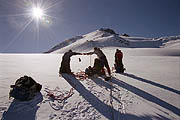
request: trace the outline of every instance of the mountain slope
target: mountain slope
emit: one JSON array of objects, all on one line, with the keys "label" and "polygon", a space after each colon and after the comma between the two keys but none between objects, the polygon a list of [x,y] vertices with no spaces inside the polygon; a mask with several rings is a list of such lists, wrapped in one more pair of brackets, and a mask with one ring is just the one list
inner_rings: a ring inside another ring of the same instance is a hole
[{"label": "mountain slope", "polygon": [[91,50],[95,47],[105,48],[106,47],[112,47],[131,48],[162,48],[166,47],[170,48],[179,49],[180,47],[180,35],[176,36],[164,37],[158,38],[154,38],[136,37],[131,37],[121,36],[116,33],[112,30],[110,29],[106,29],[102,28],[100,29],[82,36],[77,36],[73,38],[69,39],[66,40],[57,45],[46,52],[44,53],[63,53],[71,49],[75,51],[87,51]]}]

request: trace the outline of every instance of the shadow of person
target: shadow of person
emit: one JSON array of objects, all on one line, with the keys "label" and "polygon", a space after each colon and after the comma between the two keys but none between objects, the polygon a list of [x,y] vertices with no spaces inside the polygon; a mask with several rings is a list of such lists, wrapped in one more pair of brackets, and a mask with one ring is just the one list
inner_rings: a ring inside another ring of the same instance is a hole
[{"label": "shadow of person", "polygon": [[147,83],[153,85],[157,87],[159,87],[172,92],[176,93],[176,94],[180,95],[180,91],[177,90],[166,86],[152,81],[144,79],[144,78],[139,77],[132,74],[126,73],[121,74],[128,77],[130,77],[139,81]]},{"label": "shadow of person", "polygon": [[73,76],[66,74],[62,74],[62,77],[74,88],[76,89],[74,90],[77,90],[83,98],[87,101],[100,113],[105,117],[108,119],[117,118],[122,118],[123,116],[123,114],[122,114],[118,111],[112,108],[112,106],[110,106],[104,103],[100,100],[93,94],[84,87],[79,80],[78,80]]},{"label": "shadow of person", "polygon": [[8,110],[3,113],[2,120],[35,120],[36,118],[36,113],[38,109],[39,108],[38,103],[42,102],[43,98],[42,94],[40,92],[38,93],[37,94],[33,100],[27,101],[19,101],[14,99],[10,106],[9,106]]},{"label": "shadow of person", "polygon": [[112,83],[115,84],[116,84],[125,89],[126,89],[131,92],[145,99],[158,105],[174,113],[175,114],[180,116],[180,109],[160,99],[159,98],[152,95],[140,89],[135,87],[120,80],[113,77],[112,78]]},{"label": "shadow of person", "polygon": [[73,88],[79,92],[81,96],[95,108],[99,113],[105,117],[110,120],[122,120],[126,119],[131,120],[148,120],[159,119],[164,118],[166,120],[171,120],[167,118],[162,116],[157,116],[147,115],[137,116],[132,114],[126,113],[122,113],[113,108],[113,106],[110,106],[104,103],[100,100],[93,94],[84,87],[79,80],[78,80],[73,76],[66,74],[62,74],[62,76]]},{"label": "shadow of person", "polygon": [[[89,77],[89,79],[90,79],[94,82],[99,86],[101,87],[104,86],[106,90],[107,88],[107,90],[110,89],[108,90],[112,89],[110,90],[116,89],[118,88],[116,88],[110,84],[110,83],[105,81],[103,77]],[[120,91],[119,88],[118,91]]]}]

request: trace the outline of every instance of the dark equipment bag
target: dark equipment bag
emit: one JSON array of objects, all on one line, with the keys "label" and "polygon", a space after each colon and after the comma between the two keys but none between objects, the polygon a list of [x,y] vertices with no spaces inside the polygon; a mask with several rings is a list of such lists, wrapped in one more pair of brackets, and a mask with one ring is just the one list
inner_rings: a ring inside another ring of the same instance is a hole
[{"label": "dark equipment bag", "polygon": [[16,80],[15,85],[11,85],[10,87],[12,88],[9,93],[9,97],[13,97],[15,99],[22,101],[27,101],[33,99],[36,95],[37,92],[41,92],[40,91],[42,87],[42,85],[41,85],[35,81],[35,80],[30,77],[25,75],[26,76],[20,77],[20,78]]}]

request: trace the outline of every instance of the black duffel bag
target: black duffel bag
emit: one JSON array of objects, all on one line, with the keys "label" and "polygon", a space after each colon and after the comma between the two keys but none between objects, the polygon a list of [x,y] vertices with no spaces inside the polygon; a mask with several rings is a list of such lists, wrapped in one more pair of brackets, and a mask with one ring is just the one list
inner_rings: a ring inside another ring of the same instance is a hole
[{"label": "black duffel bag", "polygon": [[11,87],[10,85],[11,89],[9,93],[9,97],[13,97],[15,99],[22,101],[27,101],[33,99],[36,95],[36,93],[40,92],[40,91],[42,87],[42,85],[41,85],[35,81],[35,80],[30,77],[25,75],[26,76],[20,77],[20,78],[16,80],[15,85],[11,85]]}]

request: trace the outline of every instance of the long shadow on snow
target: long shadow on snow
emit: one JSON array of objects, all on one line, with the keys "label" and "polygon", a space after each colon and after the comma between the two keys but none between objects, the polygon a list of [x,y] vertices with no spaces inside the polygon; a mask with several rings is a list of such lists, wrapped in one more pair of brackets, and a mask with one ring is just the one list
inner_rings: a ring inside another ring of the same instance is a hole
[{"label": "long shadow on snow", "polygon": [[[121,91],[117,88],[111,85],[110,84],[109,82],[105,82],[104,79],[105,78],[100,78],[96,77],[98,78],[89,78],[92,80],[98,85],[101,87],[102,86],[103,86],[107,89],[111,90],[115,92],[113,89],[115,89],[119,92]],[[111,94],[110,96],[118,102],[121,103],[120,100],[119,100]]]},{"label": "long shadow on snow", "polygon": [[[148,120],[153,120],[154,118],[158,119],[162,119],[162,116],[158,117],[159,116],[151,116],[147,115],[143,116],[137,116],[130,114],[124,113],[126,114],[122,113],[121,113],[115,109],[108,105],[104,103],[100,100],[93,94],[84,87],[79,80],[78,80],[73,76],[71,76],[67,74],[62,74],[62,76],[71,86],[76,89],[78,93],[79,92],[82,97],[87,101],[99,112],[108,119],[111,120],[113,118],[117,120],[124,119],[126,119],[126,117],[130,118],[134,120],[141,120],[139,119]],[[164,117],[163,116],[164,120],[169,120],[168,118]],[[112,111],[111,112],[113,111],[113,116],[112,113],[108,114],[108,112]]]},{"label": "long shadow on snow", "polygon": [[[104,78],[97,78],[99,77],[95,78],[91,77],[93,78],[89,78],[92,80],[98,85],[101,87],[102,86],[106,87],[105,88],[110,90],[110,89],[115,92],[114,89],[115,89],[119,92],[121,91],[117,88],[109,84],[111,83],[104,81]],[[120,103],[121,103],[120,100],[119,101],[116,97],[112,96],[111,97]]]},{"label": "long shadow on snow", "polygon": [[143,78],[133,75],[134,74],[123,73],[122,75],[133,78],[134,79],[139,80],[139,81],[147,83],[153,85],[157,87],[163,88],[164,89],[175,93],[179,95],[180,95],[180,91],[174,89],[166,86],[164,85],[158,84],[160,83],[153,82],[149,80],[147,80]]},{"label": "long shadow on snow", "polygon": [[123,88],[128,90],[141,97],[149,101],[161,106],[162,107],[174,113],[175,113],[175,114],[180,116],[180,109],[160,99],[140,89],[135,87],[120,80],[113,77],[112,79],[112,83],[116,84]]},{"label": "long shadow on snow", "polygon": [[[101,87],[103,86],[107,89],[111,89],[116,87],[111,86],[109,83],[110,82],[106,82],[103,80],[101,80],[105,78],[93,77],[88,78],[90,79],[95,82],[95,83]],[[117,89],[118,88],[116,88],[116,89]]]},{"label": "long shadow on snow", "polygon": [[36,118],[36,113],[39,108],[40,107],[36,105],[41,102],[43,99],[43,97],[41,93],[39,92],[33,100],[27,101],[19,101],[14,99],[10,106],[9,106],[8,110],[3,113],[2,120],[35,120]]}]

